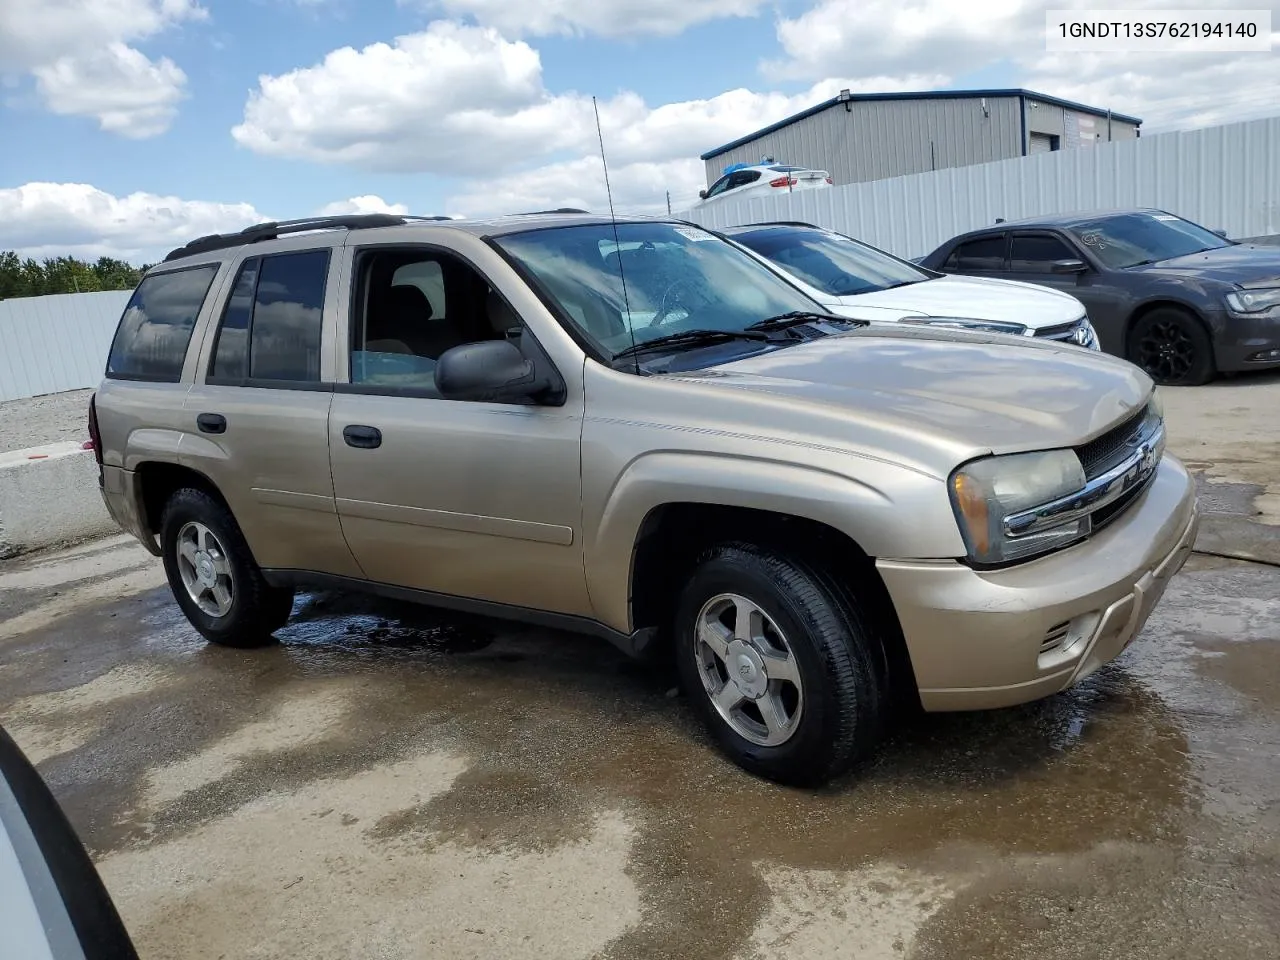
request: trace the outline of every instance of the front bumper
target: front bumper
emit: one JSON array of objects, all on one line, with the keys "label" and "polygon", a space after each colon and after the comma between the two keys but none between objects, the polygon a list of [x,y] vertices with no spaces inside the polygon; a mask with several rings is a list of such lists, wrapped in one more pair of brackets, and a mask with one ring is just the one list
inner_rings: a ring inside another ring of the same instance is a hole
[{"label": "front bumper", "polygon": [[1199,523],[1194,484],[1181,463],[1167,454],[1147,490],[1120,518],[1083,543],[1032,562],[1000,570],[978,571],[955,561],[878,561],[877,566],[893,601],[904,634],[923,707],[931,711],[997,708],[1038,699],[1069,687],[1118,655],[1141,629],[1171,579],[1190,555]]},{"label": "front bumper", "polygon": [[1223,310],[1220,316],[1214,348],[1217,368],[1225,372],[1268,369],[1280,367],[1280,324],[1280,318],[1241,314]]}]

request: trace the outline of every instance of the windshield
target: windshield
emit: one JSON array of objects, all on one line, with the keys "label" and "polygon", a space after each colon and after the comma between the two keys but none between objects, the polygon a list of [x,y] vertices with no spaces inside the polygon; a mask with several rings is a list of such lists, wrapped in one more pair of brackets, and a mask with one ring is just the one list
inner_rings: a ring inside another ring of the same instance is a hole
[{"label": "windshield", "polygon": [[[615,227],[608,223],[537,230],[495,238],[497,245],[529,271],[580,332],[610,358],[633,345],[688,330],[742,331],[764,319],[791,312],[821,310],[820,305],[744,253],[710,233],[690,225],[667,223],[620,223]],[[746,349],[759,349],[759,345],[744,341]]]},{"label": "windshield", "polygon": [[755,251],[806,283],[832,296],[852,296],[923,281],[932,276],[883,252],[846,237],[815,230],[790,230],[770,229],[736,235],[733,239]]},{"label": "windshield", "polygon": [[1231,245],[1229,241],[1198,225],[1169,214],[1157,211],[1125,214],[1099,218],[1071,226],[1069,231],[1106,266],[1117,269],[1174,258]]}]

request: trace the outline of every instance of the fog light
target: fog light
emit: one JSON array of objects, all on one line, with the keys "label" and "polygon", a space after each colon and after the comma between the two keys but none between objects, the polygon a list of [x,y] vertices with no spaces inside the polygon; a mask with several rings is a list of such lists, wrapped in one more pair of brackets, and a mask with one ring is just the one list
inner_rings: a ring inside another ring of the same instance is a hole
[{"label": "fog light", "polygon": [[1248,357],[1249,361],[1253,362],[1276,361],[1280,361],[1280,348],[1258,352]]}]

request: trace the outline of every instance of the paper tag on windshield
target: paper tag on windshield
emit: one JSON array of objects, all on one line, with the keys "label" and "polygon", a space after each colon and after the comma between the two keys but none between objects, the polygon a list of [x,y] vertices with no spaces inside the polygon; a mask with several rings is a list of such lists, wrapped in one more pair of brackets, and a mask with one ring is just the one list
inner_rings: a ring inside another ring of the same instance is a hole
[{"label": "paper tag on windshield", "polygon": [[1152,218],[1159,221],[1177,221],[1179,218],[1175,216],[1166,214],[1151,214]]},{"label": "paper tag on windshield", "polygon": [[714,235],[695,227],[678,225],[674,227],[676,232],[688,239],[695,242],[714,240]]}]

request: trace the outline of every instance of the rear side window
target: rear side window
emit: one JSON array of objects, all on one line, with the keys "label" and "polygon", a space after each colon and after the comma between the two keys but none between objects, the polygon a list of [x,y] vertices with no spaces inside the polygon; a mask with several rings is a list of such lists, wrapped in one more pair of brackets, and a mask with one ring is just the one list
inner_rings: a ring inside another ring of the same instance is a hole
[{"label": "rear side window", "polygon": [[109,378],[150,380],[164,382],[178,382],[196,320],[219,266],[213,264],[151,275],[143,279],[128,303],[116,332],[109,354],[106,373]]},{"label": "rear side window", "polygon": [[968,241],[957,246],[945,263],[946,269],[967,270],[1003,270],[1006,245],[1005,235],[997,235]]},{"label": "rear side window", "polygon": [[210,371],[211,382],[276,381],[319,382],[323,305],[329,258],[327,250],[265,256],[243,262],[224,312]]},{"label": "rear side window", "polygon": [[215,378],[241,380],[247,376],[248,343],[248,331],[257,280],[259,260],[255,258],[242,263],[226,307],[218,334],[211,373]]}]

